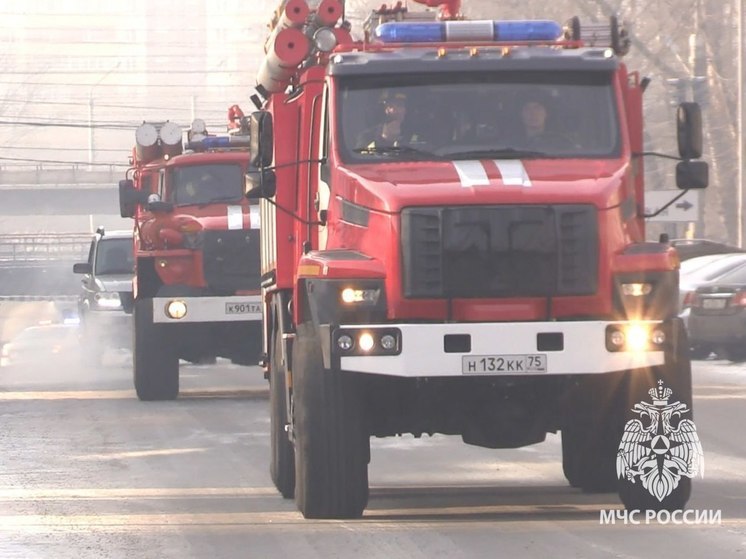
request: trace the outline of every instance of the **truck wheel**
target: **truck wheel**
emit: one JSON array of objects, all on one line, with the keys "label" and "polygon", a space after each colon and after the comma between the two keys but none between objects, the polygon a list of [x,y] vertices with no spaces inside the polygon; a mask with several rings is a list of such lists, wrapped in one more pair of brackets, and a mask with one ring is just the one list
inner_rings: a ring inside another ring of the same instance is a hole
[{"label": "truck wheel", "polygon": [[332,369],[324,369],[319,338],[312,324],[305,323],[298,328],[293,346],[293,385],[295,452],[296,505],[305,518],[357,518],[361,516],[368,500],[368,483],[369,437],[364,428],[357,379],[351,374]]},{"label": "truck wheel", "polygon": [[286,368],[281,361],[282,356],[281,347],[281,334],[277,331],[274,336],[273,352],[270,359],[270,416],[271,456],[270,469],[271,479],[282,496],[287,499],[293,498],[295,486],[295,466],[293,445],[285,428],[287,424],[287,415]]},{"label": "truck wheel", "polygon": [[571,401],[572,405],[562,433],[563,471],[571,486],[579,488],[588,493],[616,492],[618,486],[616,472],[616,454],[623,430],[625,413],[624,406],[627,402],[626,382],[622,373],[597,377],[589,377],[582,380]]},{"label": "truck wheel", "polygon": [[[673,335],[673,349],[666,351],[666,365],[653,368],[643,374],[632,377],[628,410],[635,404],[642,401],[650,402],[651,397],[648,392],[652,388],[658,388],[658,381],[662,380],[665,387],[672,389],[670,403],[680,402],[686,405],[689,411],[671,418],[671,428],[676,429],[680,421],[692,419],[692,389],[691,366],[689,358],[689,344],[686,332],[680,321],[675,321]],[[681,475],[676,486],[667,497],[660,500],[644,487],[639,477],[633,482],[623,478],[619,483],[619,496],[626,509],[631,510],[673,511],[684,508],[691,494],[691,478]],[[626,419],[640,419],[639,415],[630,412]],[[650,421],[646,417],[642,424],[646,424]],[[671,483],[671,477],[666,483]]]},{"label": "truck wheel", "polygon": [[152,307],[152,299],[142,299],[135,302],[134,317],[133,375],[136,392],[139,399],[144,401],[173,400],[178,396],[179,388],[179,360],[168,344],[168,334],[163,325],[153,324]]},{"label": "truck wheel", "polygon": [[578,445],[577,436],[573,436],[572,429],[563,429],[561,433],[562,462],[563,472],[567,480],[571,487],[577,488],[581,487],[580,478],[578,470]]}]

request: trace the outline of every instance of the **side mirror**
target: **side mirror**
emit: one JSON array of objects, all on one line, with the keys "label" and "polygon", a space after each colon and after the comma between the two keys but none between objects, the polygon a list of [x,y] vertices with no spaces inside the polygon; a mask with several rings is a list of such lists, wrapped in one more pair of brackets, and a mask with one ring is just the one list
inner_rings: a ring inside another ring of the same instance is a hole
[{"label": "side mirror", "polygon": [[696,159],[701,157],[703,142],[701,110],[698,103],[690,102],[685,102],[680,104],[677,110],[677,138],[679,154],[684,159]]},{"label": "side mirror", "polygon": [[119,181],[119,195],[120,213],[121,217],[134,217],[137,205],[141,205],[147,202],[148,193],[134,187],[134,182],[129,179]]},{"label": "side mirror", "polygon": [[119,197],[120,213],[121,217],[134,217],[138,198],[138,191],[135,189],[133,180],[128,179],[119,181]]},{"label": "side mirror", "polygon": [[247,172],[245,182],[245,194],[247,198],[251,200],[274,197],[276,193],[276,176],[274,171],[270,170],[258,170],[254,169]]},{"label": "side mirror", "polygon": [[702,189],[708,187],[709,177],[708,163],[701,161],[687,161],[680,161],[676,167],[676,183],[678,188],[683,189]]},{"label": "side mirror", "polygon": [[87,262],[83,263],[75,263],[73,266],[73,273],[78,274],[91,274],[92,272],[91,265]]},{"label": "side mirror", "polygon": [[263,111],[258,111],[251,114],[250,121],[250,165],[260,168],[270,166],[273,158],[273,123],[272,116],[269,112]]}]

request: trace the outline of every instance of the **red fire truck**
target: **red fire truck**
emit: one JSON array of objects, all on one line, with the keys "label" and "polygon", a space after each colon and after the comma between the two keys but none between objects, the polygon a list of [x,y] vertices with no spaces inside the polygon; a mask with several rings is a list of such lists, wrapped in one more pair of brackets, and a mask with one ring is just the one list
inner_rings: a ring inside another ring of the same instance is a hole
[{"label": "red fire truck", "polygon": [[[642,97],[649,80],[625,67],[629,39],[617,20],[587,26],[574,17],[564,26],[552,21],[462,20],[457,1],[441,2],[440,20],[396,6],[375,10],[366,22],[363,39],[353,40],[339,0],[323,0],[314,11],[302,0],[287,0],[276,13],[257,80],[262,109],[251,115],[252,164],[247,195],[262,200],[262,277],[265,342],[271,403],[272,479],[282,496],[294,499],[305,518],[359,517],[367,506],[370,436],[457,434],[466,443],[495,449],[520,447],[543,441],[547,433],[562,432],[563,470],[570,484],[586,491],[618,491],[625,506],[638,509],[681,508],[689,496],[692,471],[673,470],[670,493],[658,500],[637,479],[617,475],[617,457],[627,421],[638,416],[630,409],[663,383],[680,405],[692,409],[691,376],[686,334],[677,316],[678,256],[665,239],[646,241],[644,168],[643,124]],[[701,161],[701,116],[697,104],[678,106],[676,184],[682,190],[707,186],[707,164]]]},{"label": "red fire truck", "polygon": [[138,128],[128,177],[119,183],[121,216],[135,218],[135,248],[133,369],[135,389],[140,400],[167,400],[176,398],[179,392],[179,364],[182,359],[196,363],[213,361],[219,355],[240,364],[257,365],[261,349],[261,328],[259,248],[259,206],[248,202],[244,195],[246,173],[249,169],[248,122],[244,117],[242,126],[228,125],[231,133],[223,136],[209,135],[203,121],[195,119],[184,143],[181,128],[171,122],[145,123]]}]

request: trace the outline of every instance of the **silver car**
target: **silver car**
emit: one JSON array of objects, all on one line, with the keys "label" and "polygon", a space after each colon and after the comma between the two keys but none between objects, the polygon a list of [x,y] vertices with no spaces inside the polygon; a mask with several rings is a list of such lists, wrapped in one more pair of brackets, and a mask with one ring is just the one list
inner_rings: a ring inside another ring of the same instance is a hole
[{"label": "silver car", "polygon": [[133,239],[133,231],[119,231],[107,232],[100,227],[92,239],[87,262],[74,264],[73,273],[83,274],[78,303],[82,348],[92,365],[100,365],[107,349],[130,349],[132,333],[131,311],[132,301],[132,284],[134,272]]}]

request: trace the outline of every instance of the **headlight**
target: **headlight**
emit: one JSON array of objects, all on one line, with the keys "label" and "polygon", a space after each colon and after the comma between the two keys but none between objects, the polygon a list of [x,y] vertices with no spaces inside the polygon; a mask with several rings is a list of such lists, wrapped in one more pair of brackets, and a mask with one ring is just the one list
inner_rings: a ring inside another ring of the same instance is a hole
[{"label": "headlight", "polygon": [[652,292],[653,287],[651,283],[623,283],[621,287],[623,295],[630,297],[640,297],[648,295]]},{"label": "headlight", "polygon": [[609,352],[629,352],[662,351],[668,338],[666,331],[662,323],[631,322],[627,323],[608,326],[606,332],[606,347]]},{"label": "headlight", "polygon": [[181,300],[170,300],[166,305],[165,312],[167,316],[173,319],[180,319],[187,315],[187,306],[185,301]]},{"label": "headlight", "polygon": [[347,287],[342,290],[340,296],[343,303],[347,305],[361,304],[364,305],[376,305],[380,296],[380,288],[375,288],[363,289],[351,287]]},{"label": "headlight", "polygon": [[94,296],[94,302],[96,306],[102,309],[118,309],[122,307],[120,297],[118,292],[97,292]]}]

